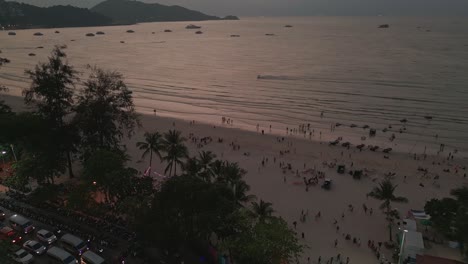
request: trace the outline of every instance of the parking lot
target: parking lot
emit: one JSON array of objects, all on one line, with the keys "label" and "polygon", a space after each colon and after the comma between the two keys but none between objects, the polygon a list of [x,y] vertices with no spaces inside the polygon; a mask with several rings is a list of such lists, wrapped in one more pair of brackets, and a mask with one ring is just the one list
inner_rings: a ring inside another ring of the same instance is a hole
[{"label": "parking lot", "polygon": [[[58,239],[66,233],[71,233],[71,234],[81,238],[82,240],[86,242],[90,250],[96,253],[106,260],[106,263],[122,263],[119,260],[119,251],[113,247],[112,249],[101,245],[99,241],[92,241],[88,242],[88,238],[80,237],[79,234],[74,234],[70,232],[63,231],[59,233],[57,232],[58,228],[44,223],[32,218],[25,216],[33,223],[34,229],[33,231],[27,234],[21,234],[17,231],[18,235],[22,237],[21,242],[15,243],[19,246],[23,247],[23,243],[29,240],[34,240],[39,242],[47,248],[47,249],[53,246],[61,247],[60,243],[57,241],[49,245],[38,240],[37,235],[37,231],[43,229],[51,231],[56,234]],[[5,219],[2,221],[0,221],[0,226],[4,225],[5,226],[11,227],[8,219],[13,215],[18,213],[2,206],[0,206],[0,210],[4,211],[5,215]],[[34,263],[40,263],[49,264],[50,258],[45,254],[40,255],[34,255]],[[79,256],[75,253],[75,258],[79,261]],[[129,261],[125,261],[125,263],[130,263]],[[103,250],[101,253],[99,249]],[[74,219],[69,219],[72,221]]]}]

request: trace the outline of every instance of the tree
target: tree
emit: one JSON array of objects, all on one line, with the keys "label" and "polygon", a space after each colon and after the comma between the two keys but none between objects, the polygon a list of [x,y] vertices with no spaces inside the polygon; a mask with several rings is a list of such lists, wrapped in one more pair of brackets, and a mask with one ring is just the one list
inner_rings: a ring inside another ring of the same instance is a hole
[{"label": "tree", "polygon": [[262,221],[247,223],[248,226],[238,229],[242,231],[227,237],[222,244],[223,248],[227,249],[231,252],[231,256],[235,259],[237,263],[262,264],[272,264],[291,263],[298,258],[304,247],[300,245],[294,231],[289,228],[287,224],[283,219],[277,217],[273,217],[268,221]]},{"label": "tree", "polygon": [[260,203],[254,202],[252,202],[252,211],[256,219],[257,217],[261,223],[262,222],[263,222],[270,219],[274,211],[272,207],[272,203],[263,201],[264,200],[260,200]]},{"label": "tree", "polygon": [[152,164],[153,152],[158,156],[161,161],[162,159],[161,151],[163,151],[164,145],[163,146],[162,136],[160,133],[156,132],[152,133],[146,133],[144,134],[145,140],[144,142],[137,142],[136,145],[140,150],[143,150],[142,158],[144,158],[150,153],[149,174],[147,175],[151,175]]},{"label": "tree", "polygon": [[48,59],[48,63],[41,63],[37,65],[34,70],[27,70],[26,73],[32,81],[30,88],[23,89],[24,100],[26,105],[35,107],[38,113],[43,117],[50,127],[51,133],[55,135],[57,144],[60,146],[59,150],[62,155],[66,155],[70,177],[73,177],[71,154],[70,153],[74,148],[69,143],[69,138],[63,135],[63,129],[66,125],[65,121],[65,117],[73,111],[74,103],[74,84],[77,79],[76,72],[72,66],[70,66],[66,60],[66,55],[57,45],[53,50],[51,55]]},{"label": "tree", "polygon": [[[164,139],[163,143],[166,154],[162,159],[168,163],[165,170],[166,174],[169,170],[169,176],[176,175],[177,166],[183,166],[183,159],[187,158],[188,154],[188,150],[184,143],[187,140],[181,136],[181,132],[174,130],[168,130],[170,131],[164,134]],[[171,172],[174,171],[174,173]]]},{"label": "tree", "polygon": [[14,264],[16,263],[10,256],[12,252],[14,247],[13,246],[8,240],[0,240],[0,263],[5,264]]},{"label": "tree", "polygon": [[380,207],[384,212],[386,214],[386,218],[388,222],[389,234],[389,240],[392,241],[392,227],[395,216],[396,216],[394,212],[391,208],[391,202],[403,203],[407,203],[408,199],[404,197],[399,196],[395,196],[395,190],[397,187],[397,185],[394,185],[390,180],[386,179],[379,183],[379,186],[373,188],[371,192],[368,193],[369,196],[378,200],[383,201]]},{"label": "tree", "polygon": [[134,133],[134,128],[140,124],[135,108],[132,97],[132,92],[126,85],[121,74],[114,71],[108,71],[98,68],[93,68],[89,78],[84,84],[84,88],[78,98],[78,104],[76,110],[75,121],[80,130],[82,138],[81,147],[83,148],[85,159],[95,150],[104,148],[109,149],[120,149],[120,141],[125,135],[129,137]]},{"label": "tree", "polygon": [[83,175],[88,184],[94,183],[99,190],[103,192],[107,201],[110,201],[116,197],[114,187],[120,191],[125,188],[128,181],[129,180],[125,178],[129,175],[124,172],[126,169],[124,165],[126,161],[125,154],[119,151],[101,149],[96,151],[83,163]]},{"label": "tree", "polygon": [[467,259],[468,257],[468,187],[461,187],[451,191],[451,195],[455,197],[455,198],[432,199],[426,203],[424,208],[427,213],[431,215],[431,220],[433,223],[435,228],[444,235],[448,237],[449,239],[459,241],[462,246],[461,250]]},{"label": "tree", "polygon": [[173,177],[164,183],[160,191],[156,193],[152,203],[151,208],[144,216],[140,217],[139,222],[136,226],[139,230],[139,234],[147,240],[170,250],[177,249],[181,244],[197,241],[207,241],[212,234],[222,226],[225,220],[237,208],[231,194],[223,185],[208,183],[195,176],[182,175],[178,177]]},{"label": "tree", "polygon": [[208,181],[211,181],[213,176],[213,171],[211,170],[211,166],[216,156],[213,152],[209,151],[201,151],[198,158],[200,169],[199,176]]}]

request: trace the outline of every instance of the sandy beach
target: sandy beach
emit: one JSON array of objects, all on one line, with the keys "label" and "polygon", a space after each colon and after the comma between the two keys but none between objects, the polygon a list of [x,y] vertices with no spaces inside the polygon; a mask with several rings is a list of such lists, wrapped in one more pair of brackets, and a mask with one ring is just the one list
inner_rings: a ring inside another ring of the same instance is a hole
[{"label": "sandy beach", "polygon": [[[297,221],[297,234],[303,244],[308,246],[303,255],[301,263],[308,263],[307,258],[315,264],[320,256],[323,262],[340,253],[342,259],[350,258],[350,263],[378,263],[376,256],[367,246],[368,241],[383,242],[388,239],[388,231],[383,213],[378,209],[380,202],[371,198],[366,198],[366,194],[388,173],[396,173],[392,178],[394,183],[398,184],[397,195],[407,197],[410,203],[405,204],[393,204],[404,218],[410,209],[423,209],[425,203],[428,199],[448,196],[451,189],[467,184],[466,173],[467,158],[459,158],[456,153],[448,160],[449,151],[430,153],[424,158],[423,153],[413,154],[393,152],[385,155],[380,149],[375,152],[366,149],[359,151],[354,144],[347,148],[339,145],[331,146],[326,142],[320,140],[316,132],[309,138],[302,135],[279,134],[270,134],[269,127],[259,127],[259,132],[242,130],[234,124],[222,124],[220,115],[218,124],[205,124],[158,116],[159,115],[141,115],[142,126],[130,140],[125,140],[125,145],[132,159],[128,164],[143,172],[148,167],[149,161],[140,159],[141,154],[134,144],[143,139],[144,132],[158,131],[163,133],[171,129],[181,130],[186,139],[192,157],[202,150],[214,151],[218,158],[240,163],[241,167],[248,171],[245,179],[251,187],[251,193],[266,201],[272,202],[277,215],[283,217],[291,226]],[[460,259],[459,251],[425,241],[428,254]],[[356,181],[349,173],[337,174],[337,168],[333,164],[346,166],[346,170],[364,170],[365,176]],[[306,189],[303,177],[310,178],[316,176],[311,171],[320,172],[318,183]],[[21,98],[5,96],[5,101],[19,110],[22,103]],[[153,171],[163,174],[165,165],[153,159]],[[323,132],[323,138],[335,138],[340,136],[339,131]],[[332,179],[332,186],[330,190],[321,189],[324,178]],[[213,140],[208,144],[201,143],[199,138],[209,137]],[[382,247],[381,254],[390,258],[390,252]],[[300,221],[301,211],[307,214],[306,221]],[[426,176],[417,168],[424,168],[428,170]],[[280,164],[287,168],[290,164],[291,169],[281,169]],[[352,240],[344,239],[348,233]],[[363,204],[369,210],[364,213]],[[359,243],[352,243],[354,237]],[[238,146],[235,151],[232,145]],[[320,217],[315,217],[320,211]]]}]

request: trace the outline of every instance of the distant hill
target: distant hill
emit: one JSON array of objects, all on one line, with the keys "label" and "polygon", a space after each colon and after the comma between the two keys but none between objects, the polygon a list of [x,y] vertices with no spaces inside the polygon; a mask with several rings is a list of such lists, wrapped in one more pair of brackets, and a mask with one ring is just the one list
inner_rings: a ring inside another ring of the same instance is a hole
[{"label": "distant hill", "polygon": [[[168,6],[155,3],[151,4],[136,1],[124,0],[107,0],[96,5],[90,10],[111,18],[117,23],[130,23],[147,22],[170,21],[192,21],[215,20],[223,19],[216,16],[211,16],[179,6]],[[224,18],[232,20],[237,19],[237,17],[231,16]]]},{"label": "distant hill", "polygon": [[74,27],[95,26],[108,25],[112,23],[112,19],[91,11],[88,9],[69,6],[56,6],[44,8],[31,5],[14,2],[7,2],[3,0],[0,0],[0,26],[7,28],[20,28],[43,27]]}]

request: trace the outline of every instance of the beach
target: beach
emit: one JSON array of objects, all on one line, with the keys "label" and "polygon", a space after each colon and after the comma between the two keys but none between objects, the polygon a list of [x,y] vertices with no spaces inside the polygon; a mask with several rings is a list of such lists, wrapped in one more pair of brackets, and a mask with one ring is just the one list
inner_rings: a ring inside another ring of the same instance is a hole
[{"label": "beach", "polygon": [[[251,187],[250,193],[256,195],[257,199],[272,202],[276,215],[281,216],[293,227],[293,222],[297,223],[296,231],[301,243],[307,246],[300,263],[307,263],[307,257],[314,264],[321,256],[322,262],[337,254],[350,258],[350,263],[378,263],[376,256],[367,245],[368,241],[383,242],[388,241],[388,230],[384,215],[379,208],[380,202],[365,195],[388,173],[396,173],[391,178],[394,183],[399,185],[395,194],[409,198],[407,204],[393,204],[404,218],[410,209],[422,210],[426,201],[433,198],[449,197],[450,190],[468,184],[465,177],[467,160],[456,155],[448,160],[448,150],[440,153],[427,153],[425,160],[422,152],[416,155],[416,161],[414,154],[392,152],[386,155],[379,150],[374,152],[367,149],[360,151],[354,145],[349,148],[339,146],[331,146],[325,141],[320,141],[317,134],[310,139],[295,135],[278,135],[269,133],[269,128],[259,126],[259,132],[242,130],[234,125],[222,124],[221,117],[218,124],[209,124],[157,116],[153,115],[141,115],[142,126],[131,139],[123,141],[131,159],[128,165],[142,172],[146,170],[150,160],[140,160],[141,152],[135,146],[137,141],[143,141],[143,133],[156,131],[163,133],[171,129],[180,130],[187,139],[186,143],[192,156],[203,150],[213,151],[219,159],[236,162],[248,172],[244,178]],[[459,251],[425,241],[428,254],[460,259]],[[306,188],[302,177],[312,178],[311,170],[320,171],[324,177],[332,180],[331,190],[321,188],[324,179],[320,177],[317,185]],[[364,170],[364,176],[358,181],[347,173],[338,175],[336,167],[329,167],[330,164],[345,165],[347,170]],[[153,172],[164,174],[165,165],[154,159]],[[17,97],[5,97],[6,101],[17,108],[21,107],[22,101]],[[389,259],[392,254],[383,247],[379,252]],[[280,163],[290,165],[292,169],[280,170]],[[426,176],[417,167],[427,168],[428,172]],[[302,212],[308,215],[303,223],[300,219]],[[199,138],[210,138],[206,144],[200,142]],[[339,137],[339,131],[334,130],[332,137]],[[351,236],[350,240],[344,239],[347,234]],[[352,243],[354,237],[360,244]],[[364,204],[369,211],[364,212]],[[437,174],[439,180],[433,180]],[[351,213],[349,205],[354,208]],[[449,168],[450,172],[443,172]],[[335,239],[338,243],[335,248]]]}]

